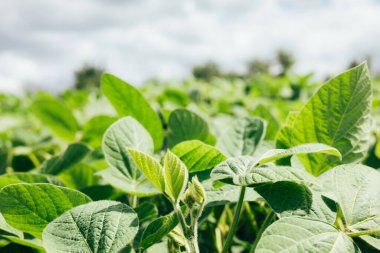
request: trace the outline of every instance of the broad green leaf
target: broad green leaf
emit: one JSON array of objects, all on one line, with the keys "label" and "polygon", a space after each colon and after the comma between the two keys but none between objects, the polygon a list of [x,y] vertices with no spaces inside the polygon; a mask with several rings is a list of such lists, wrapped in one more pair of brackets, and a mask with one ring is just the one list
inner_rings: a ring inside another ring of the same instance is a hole
[{"label": "broad green leaf", "polygon": [[158,214],[158,210],[156,206],[150,203],[149,203],[146,202],[142,204],[134,209],[138,216],[140,224],[145,221],[153,218],[157,216]]},{"label": "broad green leaf", "polygon": [[360,251],[352,239],[332,226],[324,222],[293,217],[287,217],[276,221],[265,230],[258,244],[255,253],[262,253],[274,252],[279,253],[298,253],[311,252],[315,253],[319,252],[344,253],[359,253]]},{"label": "broad green leaf", "polygon": [[283,166],[284,167],[271,165],[263,166],[257,166],[257,159],[245,156],[246,157],[231,158],[220,164],[213,169],[211,173],[211,178],[215,181],[220,181],[229,184],[244,186],[253,186],[265,183],[272,183],[280,181],[291,181],[300,183],[302,182],[308,184],[318,184],[316,178],[305,171],[295,168]]},{"label": "broad green leaf", "polygon": [[114,201],[97,201],[76,207],[66,212],[53,221],[44,229],[43,236],[43,245],[48,253],[62,252],[63,253],[109,253],[118,252],[129,244],[138,232],[139,224],[137,215],[132,208],[122,203]]},{"label": "broad green leaf", "polygon": [[80,163],[80,164],[75,165],[70,168],[66,170],[58,176],[65,184],[68,187],[80,190],[93,185],[97,184],[99,180],[98,179],[94,174],[95,174],[97,170],[93,167],[89,165],[84,163]]},{"label": "broad green leaf", "polygon": [[243,118],[239,118],[233,121],[230,126],[222,136],[218,139],[216,147],[224,154],[228,157],[235,157],[245,155],[253,155],[257,147],[265,135],[265,123],[260,118],[254,117],[245,117]]},{"label": "broad green leaf", "polygon": [[318,92],[312,97],[301,111],[294,122],[292,130],[291,146],[296,146],[301,144],[317,142],[329,145],[339,150],[342,156],[341,162],[338,157],[316,154],[308,155],[301,160],[308,171],[315,175],[319,175],[337,165],[357,162],[362,160],[366,155],[368,149],[371,125],[371,110],[372,86],[368,70],[367,65],[364,63],[333,78],[320,88]]},{"label": "broad green leaf", "polygon": [[71,111],[65,104],[58,100],[51,98],[47,98],[45,97],[37,99],[31,104],[30,109],[39,120],[59,137],[66,141],[73,141],[78,130],[78,123],[76,119]]},{"label": "broad green leaf", "polygon": [[205,141],[209,134],[209,130],[207,122],[195,113],[185,109],[178,109],[173,111],[170,115],[168,122],[168,144],[170,148],[181,142],[189,140],[198,140]]},{"label": "broad green leaf", "polygon": [[[346,164],[348,165],[341,165],[320,176],[328,196],[336,200],[340,207],[348,229],[355,232],[366,230],[378,230],[380,227],[380,198],[380,172],[369,167],[362,165]],[[378,249],[380,249],[380,234],[369,236],[361,236],[359,237]]]},{"label": "broad green leaf", "polygon": [[188,141],[182,142],[176,145],[171,151],[175,154],[184,162],[188,169],[189,173],[199,172],[202,171],[209,170],[213,168],[220,163],[227,159],[219,150],[214,147],[197,140]]},{"label": "broad green leaf", "polygon": [[162,238],[168,234],[176,227],[178,223],[178,219],[176,215],[173,213],[170,214],[165,216],[163,216],[157,219],[150,223],[144,231],[142,237],[140,244],[140,249],[144,250],[150,247],[161,240]]},{"label": "broad green leaf", "polygon": [[35,174],[24,172],[18,172],[14,173],[4,174],[0,176],[0,189],[8,185],[22,183],[48,183],[53,184],[59,186],[64,186],[64,184],[62,181],[55,177],[50,175],[39,174]]},{"label": "broad green leaf", "polygon": [[0,192],[0,210],[8,224],[16,228],[21,231],[29,233],[41,239],[43,229],[54,219],[66,211],[74,207],[91,201],[91,199],[82,193],[68,188],[43,183],[29,184],[20,183],[4,187]]},{"label": "broad green leaf", "polygon": [[55,156],[43,163],[40,169],[41,173],[56,175],[77,164],[88,154],[90,150],[85,144],[81,143],[73,143],[68,146],[64,152],[60,154]]},{"label": "broad green leaf", "polygon": [[265,140],[274,140],[276,136],[276,135],[280,128],[280,124],[278,120],[273,115],[269,109],[265,106],[261,104],[260,104],[255,107],[255,108],[252,113],[254,115],[266,120],[267,124],[266,134],[265,136]]},{"label": "broad green leaf", "polygon": [[148,154],[153,154],[154,147],[152,138],[145,128],[136,120],[133,118],[128,116],[119,120],[110,126],[104,134],[102,147],[107,163],[112,167],[117,169],[130,179],[138,179],[141,175],[133,159],[129,153],[128,148],[131,148],[139,150]]},{"label": "broad green leaf", "polygon": [[147,179],[159,190],[162,192],[165,192],[165,183],[164,170],[160,164],[156,159],[149,155],[134,149],[129,149],[129,151],[134,160]]},{"label": "broad green leaf", "polygon": [[95,116],[86,122],[83,127],[82,141],[92,147],[96,148],[101,147],[102,143],[102,139],[103,135],[109,126],[117,120],[115,119],[117,118],[104,115],[97,115],[99,116]]},{"label": "broad green leaf", "polygon": [[302,144],[292,148],[286,149],[276,149],[270,150],[263,154],[260,158],[258,163],[261,164],[267,163],[273,161],[283,158],[295,155],[314,153],[320,153],[332,155],[337,157],[340,158],[342,157],[339,151],[336,149],[330,146],[324,144],[316,143],[309,143],[307,144]]},{"label": "broad green leaf", "polygon": [[138,180],[134,180],[127,177],[118,170],[114,168],[107,169],[97,172],[97,175],[101,176],[106,182],[119,190],[129,194],[135,195],[139,197],[143,197],[155,195],[161,193],[157,189],[148,179],[144,177],[140,177]]},{"label": "broad green leaf", "polygon": [[263,197],[271,207],[280,217],[295,216],[305,217],[314,219],[328,223],[333,224],[336,218],[336,203],[333,201],[321,195],[321,193],[306,186],[306,185],[288,181],[280,181],[275,183],[269,183],[261,186],[255,187],[255,191]]},{"label": "broad green leaf", "polygon": [[162,146],[163,140],[163,132],[161,120],[157,114],[152,108],[142,95],[136,88],[120,79],[110,74],[103,74],[101,84],[102,90],[108,99],[116,110],[120,116],[131,116],[141,123],[143,125],[153,138],[155,150],[158,150]]},{"label": "broad green leaf", "polygon": [[165,155],[164,160],[164,168],[165,188],[165,192],[171,197],[174,202],[178,202],[186,187],[188,180],[188,172],[186,166],[175,154],[168,150]]},{"label": "broad green leaf", "polygon": [[351,226],[363,221],[370,217],[373,217],[380,214],[380,172],[367,166],[361,165],[348,164],[338,166],[320,177],[323,184],[325,191],[328,192],[330,197],[337,201],[342,211],[346,223]]}]

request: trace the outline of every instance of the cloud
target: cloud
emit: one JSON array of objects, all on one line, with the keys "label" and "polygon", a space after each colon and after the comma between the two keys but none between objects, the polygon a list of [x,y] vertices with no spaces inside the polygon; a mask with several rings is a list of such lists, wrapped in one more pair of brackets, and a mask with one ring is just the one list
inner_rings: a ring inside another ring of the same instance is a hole
[{"label": "cloud", "polygon": [[37,87],[58,92],[73,83],[73,71],[87,62],[99,65],[130,82],[138,85],[150,77],[173,78],[181,78],[187,75],[193,65],[212,59],[220,63],[223,69],[228,70],[243,71],[246,62],[253,57],[272,58],[276,49],[281,48],[289,49],[295,54],[297,61],[296,70],[302,72],[315,71],[320,77],[333,74],[343,70],[351,59],[360,58],[368,54],[373,55],[374,67],[380,67],[380,23],[377,18],[380,13],[380,1],[366,0],[317,1],[275,0],[258,1],[240,0],[229,1],[207,0],[162,1],[152,0],[109,1],[101,0],[78,0],[72,3],[61,0],[6,0],[0,2],[0,91],[19,92],[24,88]]}]

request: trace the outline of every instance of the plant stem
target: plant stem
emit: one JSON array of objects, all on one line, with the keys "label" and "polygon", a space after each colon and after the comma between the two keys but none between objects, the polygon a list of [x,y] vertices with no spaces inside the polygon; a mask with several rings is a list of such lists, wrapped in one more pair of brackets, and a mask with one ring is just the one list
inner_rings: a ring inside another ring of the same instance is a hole
[{"label": "plant stem", "polygon": [[256,249],[258,243],[262,235],[265,230],[272,222],[275,216],[275,214],[273,210],[271,210],[269,214],[268,214],[260,228],[260,229],[257,234],[256,238],[252,246],[250,253],[254,253]]},{"label": "plant stem", "polygon": [[354,232],[349,232],[345,234],[348,236],[353,237],[357,237],[365,235],[371,235],[380,234],[380,229],[377,229],[373,230],[369,230]]},{"label": "plant stem", "polygon": [[227,236],[227,238],[223,248],[222,253],[227,253],[229,250],[231,246],[233,238],[237,230],[242,207],[244,200],[244,199],[246,188],[247,187],[243,186],[242,185],[239,197],[235,211],[232,225]]},{"label": "plant stem", "polygon": [[136,208],[138,205],[138,197],[135,195],[133,195],[131,201],[132,208]]},{"label": "plant stem", "polygon": [[197,221],[192,220],[191,225],[190,227],[186,222],[185,218],[178,204],[173,204],[174,210],[178,218],[186,241],[186,245],[185,246],[188,253],[199,253],[198,241],[197,240]]},{"label": "plant stem", "polygon": [[27,157],[28,155],[28,157],[32,162],[35,168],[37,168],[41,165],[38,159],[35,155],[35,154],[31,152],[29,153],[28,153]]}]

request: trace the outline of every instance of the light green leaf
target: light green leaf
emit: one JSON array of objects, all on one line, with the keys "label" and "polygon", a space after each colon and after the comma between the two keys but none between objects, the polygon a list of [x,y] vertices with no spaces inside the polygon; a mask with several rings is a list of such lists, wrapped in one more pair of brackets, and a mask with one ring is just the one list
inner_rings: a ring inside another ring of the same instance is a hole
[{"label": "light green leaf", "polygon": [[156,159],[149,155],[134,149],[129,149],[129,151],[134,160],[147,179],[159,190],[162,192],[165,192],[165,185],[164,170],[160,164]]},{"label": "light green leaf", "polygon": [[281,159],[282,158],[291,156],[296,155],[314,153],[318,153],[329,154],[337,157],[340,158],[342,157],[339,151],[336,149],[330,146],[324,144],[316,143],[309,143],[307,144],[302,144],[292,148],[286,149],[276,149],[270,150],[263,154],[260,158],[258,163],[262,164]]},{"label": "light green leaf", "polygon": [[154,147],[152,138],[145,128],[136,120],[133,118],[128,116],[123,118],[112,124],[104,134],[102,147],[107,163],[112,167],[117,169],[130,179],[138,179],[141,175],[133,159],[129,153],[128,148],[131,148],[139,150],[148,154],[153,154]]},{"label": "light green leaf", "polygon": [[239,118],[231,122],[231,125],[222,136],[218,139],[216,147],[224,154],[228,157],[235,157],[245,155],[253,155],[257,147],[265,135],[265,123],[260,118],[254,117],[245,117],[243,118]]},{"label": "light green leaf", "polygon": [[140,177],[138,180],[134,180],[127,177],[118,170],[114,168],[107,169],[97,172],[97,175],[101,176],[106,182],[121,191],[130,194],[135,195],[139,197],[145,197],[155,195],[161,193],[157,189],[148,179],[144,177]]},{"label": "light green leaf", "polygon": [[142,237],[140,244],[140,249],[144,250],[150,247],[161,240],[162,238],[168,234],[176,227],[178,223],[178,219],[176,215],[173,213],[170,214],[165,216],[163,216],[157,219],[150,223],[144,231]]},{"label": "light green leaf", "polygon": [[175,154],[184,162],[188,169],[189,173],[199,172],[202,171],[209,170],[213,168],[220,163],[227,159],[219,150],[214,147],[197,140],[188,141],[182,142],[176,145],[171,151]]},{"label": "light green leaf", "polygon": [[74,207],[91,201],[91,199],[82,193],[68,188],[43,183],[33,184],[27,184],[21,183],[4,187],[0,192],[0,210],[8,224],[16,228],[21,231],[29,233],[41,239],[42,232],[47,224],[66,211]]},{"label": "light green leaf", "polygon": [[272,183],[280,181],[291,181],[300,183],[302,182],[306,184],[318,184],[317,179],[305,171],[295,168],[283,166],[284,167],[271,165],[263,166],[257,166],[257,159],[252,157],[243,157],[231,158],[220,164],[213,169],[211,173],[211,178],[215,181],[220,181],[229,184],[244,186],[253,186],[265,183]]},{"label": "light green leaf", "polygon": [[83,128],[82,141],[87,144],[94,148],[96,148],[101,147],[102,143],[102,138],[105,132],[110,125],[116,121],[116,119],[117,118],[104,115],[99,115],[93,117],[84,124]]},{"label": "light green leaf", "polygon": [[53,184],[59,186],[64,186],[64,184],[62,181],[55,177],[50,175],[39,174],[35,174],[24,172],[16,172],[14,173],[4,174],[0,176],[0,189],[8,185],[22,183],[48,183]]},{"label": "light green leaf", "polygon": [[43,233],[43,245],[48,253],[64,252],[71,253],[109,253],[118,252],[129,244],[138,232],[139,224],[137,214],[128,206],[122,203],[114,201],[97,201],[76,207],[66,212],[49,224],[45,229]]},{"label": "light green leaf", "polygon": [[186,166],[175,154],[168,150],[165,156],[164,161],[164,169],[165,173],[164,173],[166,192],[172,199],[174,202],[178,202],[186,187],[188,180],[188,172]]},{"label": "light green leaf", "polygon": [[56,135],[64,140],[69,141],[73,141],[78,130],[78,123],[76,119],[71,111],[65,104],[58,100],[51,98],[44,97],[37,99],[31,104],[30,109],[34,114],[44,125],[52,130]]},{"label": "light green leaf", "polygon": [[157,114],[152,108],[142,95],[136,88],[120,79],[110,74],[103,74],[101,82],[102,89],[105,95],[111,103],[116,110],[120,116],[131,116],[141,123],[143,125],[153,138],[155,150],[157,150],[162,146],[163,140],[163,132],[161,120]]},{"label": "light green leaf", "polygon": [[263,234],[258,244],[255,253],[262,253],[274,252],[279,253],[286,253],[290,252],[295,253],[313,252],[350,253],[359,253],[360,251],[352,239],[332,226],[324,222],[293,217],[289,217],[280,219],[268,227]]},{"label": "light green leaf", "polygon": [[367,65],[364,63],[333,78],[320,88],[318,92],[313,96],[301,111],[294,122],[292,130],[291,146],[296,146],[301,144],[317,142],[329,145],[339,150],[342,155],[341,162],[338,157],[316,154],[308,155],[300,159],[308,171],[315,175],[319,175],[337,165],[357,162],[362,160],[366,155],[368,149],[371,125],[371,111],[372,85],[369,75]]},{"label": "light green leaf", "polygon": [[320,179],[323,183],[323,187],[328,194],[328,196],[336,200],[340,207],[344,216],[345,220],[348,225],[353,225],[374,216],[380,214],[380,172],[367,166],[361,165],[348,164],[346,165],[341,165],[322,175]]},{"label": "light green leaf", "polygon": [[255,107],[255,108],[252,113],[254,115],[266,120],[267,124],[267,128],[265,138],[265,140],[274,140],[276,136],[276,135],[280,128],[280,124],[278,120],[273,115],[269,109],[265,106],[261,104],[260,104]]},{"label": "light green leaf", "polygon": [[67,169],[79,163],[88,154],[90,150],[85,144],[81,143],[73,143],[68,146],[64,152],[51,158],[43,163],[40,169],[41,173],[49,174],[53,175],[57,175]]},{"label": "light green leaf", "polygon": [[209,130],[207,122],[195,113],[185,109],[178,109],[173,111],[170,115],[168,122],[168,144],[170,148],[181,142],[189,140],[199,140],[203,141],[207,138],[209,134]]}]

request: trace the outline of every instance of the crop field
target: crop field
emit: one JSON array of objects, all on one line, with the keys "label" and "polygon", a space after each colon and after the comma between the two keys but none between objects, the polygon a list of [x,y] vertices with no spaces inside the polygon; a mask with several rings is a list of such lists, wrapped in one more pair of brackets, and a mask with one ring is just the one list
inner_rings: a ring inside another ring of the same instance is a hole
[{"label": "crop field", "polygon": [[20,95],[0,94],[0,252],[95,253],[133,252],[138,253],[279,253],[337,253],[380,252],[380,123],[380,79],[371,76],[365,62],[332,77],[324,82],[315,82],[307,75],[283,75],[273,76],[261,74],[249,79],[237,76],[198,79],[193,77],[180,82],[165,82],[153,80],[138,88],[110,73],[102,74],[99,88],[71,89],[56,95],[45,92],[30,92]]}]

